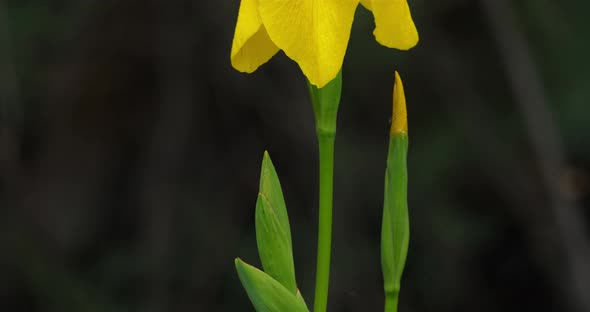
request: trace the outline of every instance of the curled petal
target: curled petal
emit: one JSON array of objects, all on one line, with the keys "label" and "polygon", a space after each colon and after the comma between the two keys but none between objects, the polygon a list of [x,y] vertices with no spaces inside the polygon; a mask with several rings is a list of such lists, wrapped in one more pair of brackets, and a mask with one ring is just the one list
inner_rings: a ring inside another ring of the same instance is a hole
[{"label": "curled petal", "polygon": [[407,50],[415,46],[418,42],[419,38],[417,30],[412,18],[410,10],[408,5],[407,0],[361,0],[363,6],[372,11],[374,16],[376,26],[374,33],[376,40],[381,44],[387,47],[394,48],[401,50]]},{"label": "curled petal", "polygon": [[231,50],[231,62],[233,67],[237,70],[243,72],[251,73],[275,55],[279,50],[277,46],[271,41],[265,28],[262,24],[258,11],[258,0],[242,0],[241,2]]},{"label": "curled petal", "polygon": [[298,63],[303,72],[312,84],[320,88],[335,78],[341,68],[348,43],[355,12],[359,0],[258,0],[260,16],[272,41],[289,57]]}]

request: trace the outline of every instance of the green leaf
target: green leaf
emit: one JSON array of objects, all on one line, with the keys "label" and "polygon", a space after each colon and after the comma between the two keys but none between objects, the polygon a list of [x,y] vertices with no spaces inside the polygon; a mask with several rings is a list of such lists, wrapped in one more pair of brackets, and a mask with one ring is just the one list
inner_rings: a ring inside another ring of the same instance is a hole
[{"label": "green leaf", "polygon": [[265,272],[281,284],[293,294],[297,293],[290,228],[288,216],[279,179],[268,153],[265,151],[262,164],[260,182],[260,188],[256,205],[255,221],[256,223],[256,235],[259,255]]},{"label": "green leaf", "polygon": [[[408,138],[406,133],[392,133],[390,140],[385,179],[384,204],[382,229],[381,248],[381,260],[384,282],[385,294],[387,298],[386,302],[393,302],[397,303],[402,275],[405,265],[408,250],[410,230],[409,227],[409,219],[407,203],[407,160]],[[396,311],[397,307],[393,310],[393,303],[390,311]]]},{"label": "green leaf", "polygon": [[237,258],[235,262],[236,267],[240,280],[257,312],[308,312],[306,305],[301,296],[294,294],[277,281],[267,274]]}]

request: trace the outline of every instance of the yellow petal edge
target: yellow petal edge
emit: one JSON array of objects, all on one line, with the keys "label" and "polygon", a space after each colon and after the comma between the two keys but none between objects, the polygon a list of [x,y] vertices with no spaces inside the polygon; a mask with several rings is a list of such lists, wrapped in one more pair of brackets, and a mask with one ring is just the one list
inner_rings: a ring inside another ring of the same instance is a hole
[{"label": "yellow petal edge", "polygon": [[373,12],[376,27],[373,33],[377,41],[384,46],[401,50],[408,50],[417,45],[419,38],[417,30],[411,15],[410,9],[407,0],[362,0],[361,2],[365,7]]},{"label": "yellow petal edge", "polygon": [[402,81],[400,76],[396,70],[395,75],[395,81],[393,91],[393,103],[392,118],[391,133],[408,133],[407,112],[405,95]]},{"label": "yellow petal edge", "polygon": [[240,5],[231,52],[231,62],[233,67],[240,72],[252,73],[258,68],[272,58],[279,50],[277,46],[272,42],[260,18],[258,7],[259,3],[258,0],[242,0]]},{"label": "yellow petal edge", "polygon": [[371,0],[360,0],[360,2],[367,10],[372,11],[372,9]]},{"label": "yellow petal edge", "polygon": [[360,0],[258,0],[260,17],[272,41],[290,58],[297,62],[304,74],[313,85],[321,88],[336,77],[342,66],[349,39],[355,11]]}]

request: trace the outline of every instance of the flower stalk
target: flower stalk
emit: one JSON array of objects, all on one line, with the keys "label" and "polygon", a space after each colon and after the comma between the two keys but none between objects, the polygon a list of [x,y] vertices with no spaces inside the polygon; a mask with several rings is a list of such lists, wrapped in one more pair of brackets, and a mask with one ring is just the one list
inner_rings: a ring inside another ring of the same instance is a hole
[{"label": "flower stalk", "polygon": [[319,153],[319,218],[317,258],[316,271],[316,284],[314,302],[314,311],[319,312],[325,312],[327,309],[331,255],[332,223],[333,193],[334,149],[336,130],[336,125],[338,108],[340,101],[342,81],[342,76],[340,71],[335,79],[330,82],[323,88],[318,88],[308,82],[309,89],[316,121],[316,133],[318,141]]},{"label": "flower stalk", "polygon": [[316,284],[314,306],[314,311],[327,311],[327,305],[331,256],[332,222],[333,192],[334,145],[335,139],[334,135],[322,134],[318,135],[319,149],[319,181],[319,217],[318,240],[316,276]]}]

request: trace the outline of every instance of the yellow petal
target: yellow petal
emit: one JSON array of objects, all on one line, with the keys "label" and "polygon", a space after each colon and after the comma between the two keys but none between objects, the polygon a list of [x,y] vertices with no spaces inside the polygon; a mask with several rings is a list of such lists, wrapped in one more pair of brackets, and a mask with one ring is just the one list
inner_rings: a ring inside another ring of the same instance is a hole
[{"label": "yellow petal", "polygon": [[289,57],[298,63],[303,72],[312,84],[320,88],[324,86],[330,81],[334,79],[341,68],[348,43],[355,12],[359,0],[258,0],[260,16],[273,42]]},{"label": "yellow petal", "polygon": [[231,50],[231,62],[233,67],[237,70],[243,72],[252,73],[279,51],[278,47],[271,41],[265,28],[262,24],[258,11],[258,0],[242,0],[241,2]]},{"label": "yellow petal", "polygon": [[374,17],[376,26],[374,33],[376,40],[381,44],[387,47],[403,50],[407,50],[413,47],[417,44],[419,39],[417,30],[412,18],[410,10],[408,5],[407,0],[363,0],[362,3],[368,9],[372,10]]},{"label": "yellow petal", "polygon": [[391,133],[408,133],[407,113],[406,102],[404,90],[402,81],[397,71],[395,73],[395,82],[393,92],[393,103],[392,118]]},{"label": "yellow petal", "polygon": [[360,0],[361,3],[366,9],[371,10],[372,10],[371,0]]}]

